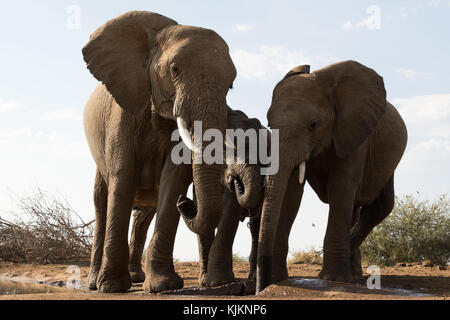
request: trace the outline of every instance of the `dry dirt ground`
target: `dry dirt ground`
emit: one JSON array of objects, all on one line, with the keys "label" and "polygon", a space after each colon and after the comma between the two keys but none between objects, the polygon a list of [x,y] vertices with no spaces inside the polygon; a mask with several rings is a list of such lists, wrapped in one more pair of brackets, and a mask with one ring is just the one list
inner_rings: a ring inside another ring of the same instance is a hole
[{"label": "dry dirt ground", "polygon": [[0,263],[0,299],[36,299],[43,300],[62,299],[66,300],[117,299],[136,299],[140,300],[153,299],[290,299],[331,299],[335,300],[344,299],[374,299],[450,299],[450,267],[424,266],[420,264],[407,264],[381,268],[381,290],[375,289],[369,290],[366,285],[369,274],[365,273],[362,278],[352,284],[324,281],[317,278],[318,274],[321,269],[321,265],[299,264],[289,264],[289,280],[269,286],[258,296],[244,294],[254,292],[254,282],[244,282],[248,272],[248,264],[240,262],[234,264],[234,272],[240,282],[227,286],[216,288],[199,289],[197,280],[199,269],[198,262],[178,262],[174,265],[177,271],[184,279],[184,289],[157,294],[149,294],[142,291],[142,284],[134,284],[127,294],[103,294],[86,290],[88,267],[84,266],[80,268],[81,280],[81,290],[69,289],[65,287],[66,281],[73,275],[66,272],[69,265],[40,265],[5,263]]}]

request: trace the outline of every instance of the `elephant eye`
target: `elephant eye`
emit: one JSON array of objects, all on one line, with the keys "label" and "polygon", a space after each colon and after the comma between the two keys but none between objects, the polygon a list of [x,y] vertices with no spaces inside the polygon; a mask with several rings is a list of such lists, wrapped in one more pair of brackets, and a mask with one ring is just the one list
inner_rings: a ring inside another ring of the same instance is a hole
[{"label": "elephant eye", "polygon": [[319,123],[318,121],[315,121],[311,122],[311,123],[309,127],[312,132],[314,130],[318,127]]},{"label": "elephant eye", "polygon": [[178,77],[181,71],[178,66],[174,63],[173,62],[170,66],[170,70],[172,78],[174,79]]}]

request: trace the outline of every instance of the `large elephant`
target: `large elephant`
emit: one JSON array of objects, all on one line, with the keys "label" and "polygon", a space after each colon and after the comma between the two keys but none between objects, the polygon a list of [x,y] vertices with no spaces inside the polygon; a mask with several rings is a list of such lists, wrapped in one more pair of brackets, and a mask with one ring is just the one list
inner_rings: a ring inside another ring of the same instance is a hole
[{"label": "large elephant", "polygon": [[[98,247],[94,248],[93,256],[101,255],[101,265],[94,265],[91,271],[91,277],[99,289],[105,292],[126,291],[131,285],[128,269],[128,226],[134,200],[144,201],[159,191],[158,210],[166,212],[157,217],[158,230],[153,236],[150,248],[151,256],[147,270],[152,276],[148,288],[157,291],[182,286],[182,281],[173,269],[172,255],[173,243],[179,217],[175,204],[178,196],[185,193],[192,177],[200,205],[193,225],[198,233],[210,233],[218,225],[222,210],[221,178],[222,164],[197,163],[195,155],[190,176],[179,175],[172,162],[160,158],[160,149],[168,147],[172,125],[163,126],[161,130],[167,132],[166,139],[159,140],[150,135],[154,114],[177,123],[182,132],[192,132],[194,121],[202,121],[203,130],[214,128],[224,133],[227,121],[226,95],[236,76],[236,70],[229,54],[229,48],[223,39],[212,30],[195,27],[179,25],[174,21],[158,14],[142,11],[132,11],[110,20],[92,34],[89,41],[83,49],[83,56],[91,73],[101,82],[88,101],[84,116],[85,131],[90,148],[98,169],[95,185],[96,229]],[[157,190],[148,189],[159,179],[160,174],[168,178],[160,182]],[[162,163],[162,172],[153,172],[154,161]],[[188,135],[181,135],[187,144],[192,142]],[[169,187],[170,179],[178,181],[174,188]]]},{"label": "large elephant", "polygon": [[371,230],[391,212],[394,202],[394,190],[393,185],[394,171],[402,156],[407,142],[407,132],[405,124],[396,109],[387,101],[383,80],[375,71],[354,61],[344,61],[310,73],[309,66],[299,66],[290,71],[275,87],[271,106],[267,113],[270,129],[279,129],[280,143],[280,168],[277,174],[267,177],[260,232],[257,268],[257,293],[271,283],[270,272],[275,231],[279,220],[288,179],[294,169],[299,168],[299,180],[303,189],[305,178],[322,201],[329,204],[329,216],[324,245],[324,261],[320,277],[327,280],[351,281],[353,275],[361,274],[359,246]]}]

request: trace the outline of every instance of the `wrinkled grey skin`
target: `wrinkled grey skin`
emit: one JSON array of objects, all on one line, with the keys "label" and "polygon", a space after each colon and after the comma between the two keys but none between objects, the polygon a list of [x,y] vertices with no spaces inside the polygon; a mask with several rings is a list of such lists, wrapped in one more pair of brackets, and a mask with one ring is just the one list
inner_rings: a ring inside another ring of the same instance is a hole
[{"label": "wrinkled grey skin", "polygon": [[[152,237],[146,274],[151,275],[145,285],[146,289],[152,291],[181,288],[183,280],[174,272],[172,258],[173,242],[179,219],[179,215],[175,205],[179,195],[185,193],[192,178],[200,204],[194,226],[198,233],[209,233],[217,227],[222,213],[222,188],[220,182],[223,170],[221,165],[194,164],[187,175],[181,165],[176,167],[160,155],[166,153],[165,147],[170,146],[170,135],[176,125],[174,120],[181,118],[191,132],[194,121],[202,121],[203,130],[214,128],[224,132],[227,121],[226,95],[236,76],[236,71],[229,54],[229,48],[223,39],[212,30],[180,25],[174,21],[158,14],[142,11],[129,12],[107,22],[93,33],[83,50],[83,56],[88,68],[96,79],[101,82],[88,101],[84,115],[85,132],[90,149],[97,166],[94,195],[96,211],[96,236],[93,249],[90,281],[93,286],[104,292],[122,292],[131,287],[131,281],[128,269],[129,254],[127,233],[132,209],[135,203],[146,203],[151,199],[153,206],[158,193],[157,207],[160,213],[157,218],[157,231]],[[157,136],[148,134],[163,122],[152,123],[155,118],[164,118],[170,120],[171,124],[165,124]],[[176,187],[169,186],[169,180],[178,180]],[[154,166],[162,168],[162,172],[153,170]],[[160,175],[168,178],[159,181]]]},{"label": "wrinkled grey skin", "polygon": [[394,202],[393,178],[395,169],[401,159],[407,143],[407,132],[405,124],[396,109],[387,101],[383,80],[376,72],[354,61],[344,61],[310,73],[305,66],[296,67],[275,87],[271,106],[267,115],[270,129],[279,129],[280,139],[280,170],[276,175],[267,177],[260,232],[257,268],[257,294],[271,283],[272,251],[275,243],[273,235],[284,214],[281,208],[288,180],[292,171],[306,161],[306,179],[321,200],[329,205],[329,218],[324,244],[324,262],[320,277],[327,280],[348,281],[362,273],[359,246],[373,228],[391,212]]}]

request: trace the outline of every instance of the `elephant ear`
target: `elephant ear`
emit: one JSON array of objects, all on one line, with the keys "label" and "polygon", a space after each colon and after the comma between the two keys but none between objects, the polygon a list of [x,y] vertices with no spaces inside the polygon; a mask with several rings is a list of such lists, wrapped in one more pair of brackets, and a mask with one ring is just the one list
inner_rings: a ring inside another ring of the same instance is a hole
[{"label": "elephant ear", "polygon": [[283,80],[288,78],[294,75],[301,74],[309,74],[310,72],[310,65],[300,65],[295,67],[287,73],[283,79]]},{"label": "elephant ear", "polygon": [[357,148],[372,132],[387,108],[386,95],[383,78],[373,70],[355,61],[343,61],[329,66],[314,73],[321,84],[325,86],[325,91],[330,95],[335,104],[335,120],[333,134],[333,140],[338,157],[344,157]]},{"label": "elephant ear", "polygon": [[131,11],[109,21],[94,32],[91,36],[89,41],[82,50],[83,56],[88,68],[95,78],[103,83],[121,107],[135,116],[140,116],[151,97],[151,86],[148,71],[148,64],[151,58],[150,53],[156,42],[156,36],[159,31],[169,26],[178,24],[173,20],[155,13],[143,11]]}]

